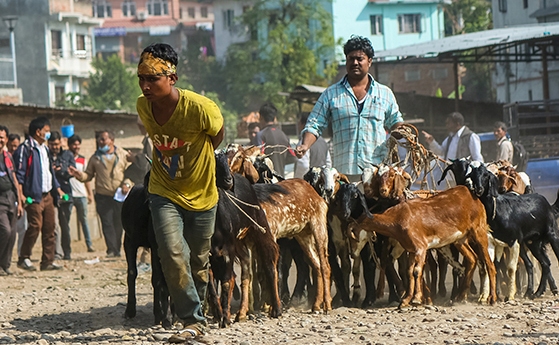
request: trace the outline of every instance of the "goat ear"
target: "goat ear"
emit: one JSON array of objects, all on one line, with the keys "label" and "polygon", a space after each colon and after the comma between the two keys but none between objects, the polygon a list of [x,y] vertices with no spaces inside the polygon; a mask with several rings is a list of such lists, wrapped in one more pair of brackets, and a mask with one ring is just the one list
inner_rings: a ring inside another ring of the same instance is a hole
[{"label": "goat ear", "polygon": [[448,171],[451,170],[454,165],[454,163],[453,163],[449,165],[443,170],[440,180],[437,183],[437,185],[441,185],[439,184],[444,180],[446,176]]},{"label": "goat ear", "polygon": [[373,216],[371,212],[369,211],[366,200],[364,195],[360,190],[359,193],[359,198],[362,206],[364,210],[365,214],[368,218],[373,218]]},{"label": "goat ear", "polygon": [[245,176],[252,184],[256,184],[259,179],[259,175],[258,172],[252,163],[247,159],[244,159],[242,165],[242,169]]},{"label": "goat ear", "polygon": [[339,173],[338,174],[339,177],[338,180],[347,184],[351,183],[350,182],[349,179],[345,174]]}]

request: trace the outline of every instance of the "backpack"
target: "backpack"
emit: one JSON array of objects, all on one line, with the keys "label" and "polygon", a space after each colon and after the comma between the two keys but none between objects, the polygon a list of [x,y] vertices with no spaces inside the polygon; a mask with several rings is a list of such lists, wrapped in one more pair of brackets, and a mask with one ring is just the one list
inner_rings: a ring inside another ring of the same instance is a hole
[{"label": "backpack", "polygon": [[516,171],[521,172],[525,172],[529,158],[529,156],[525,148],[520,142],[516,141],[511,141],[513,145],[514,150],[513,153],[513,160],[512,164],[517,166],[516,167]]}]

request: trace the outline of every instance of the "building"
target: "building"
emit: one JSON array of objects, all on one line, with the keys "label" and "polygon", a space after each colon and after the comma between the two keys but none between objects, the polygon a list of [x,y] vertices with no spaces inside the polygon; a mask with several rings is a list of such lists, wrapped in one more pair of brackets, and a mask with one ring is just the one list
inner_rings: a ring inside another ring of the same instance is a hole
[{"label": "building", "polygon": [[[17,85],[21,90],[23,102],[46,106],[54,106],[58,101],[62,100],[67,93],[80,92],[84,83],[92,71],[91,66],[93,51],[93,27],[100,25],[101,21],[91,16],[90,0],[0,0],[0,12],[3,16],[12,16],[17,18],[14,29],[14,38],[16,58]],[[9,31],[6,26],[0,24],[0,61],[11,53],[9,46]],[[12,81],[13,69],[10,63],[0,63],[0,81]],[[11,85],[4,83],[0,83],[5,87]]]},{"label": "building", "polygon": [[[208,36],[212,33],[214,20],[212,4],[207,1],[159,0],[92,0],[92,6],[93,16],[104,20],[101,27],[95,29],[96,51],[101,56],[116,54],[120,56],[123,62],[137,63],[140,54],[144,47],[154,42],[161,42],[169,44],[179,51],[188,48],[189,38],[199,32],[206,32]],[[207,54],[209,49],[213,53],[213,48],[210,44],[203,53]]]},{"label": "building", "polygon": [[[548,60],[547,65],[549,80],[549,89],[546,96],[542,84],[543,66],[541,60],[532,62],[497,62],[493,82],[496,92],[498,102],[508,103],[522,101],[535,101],[547,99],[559,99],[559,62]],[[513,26],[555,22],[559,22],[559,1],[555,0],[539,1],[528,1],[492,0],[493,16],[493,25],[495,29]],[[556,55],[557,47],[548,47],[549,54]],[[526,51],[530,48],[525,47]]]}]

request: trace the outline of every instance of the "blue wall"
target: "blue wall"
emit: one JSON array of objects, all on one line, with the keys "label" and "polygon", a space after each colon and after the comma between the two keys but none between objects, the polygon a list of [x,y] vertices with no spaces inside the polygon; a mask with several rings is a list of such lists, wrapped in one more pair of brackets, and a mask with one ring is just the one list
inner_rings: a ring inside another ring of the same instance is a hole
[{"label": "blue wall", "polygon": [[[401,46],[424,42],[444,38],[444,16],[442,8],[442,2],[437,1],[409,0],[374,2],[367,0],[352,0],[350,7],[347,0],[333,0],[332,7],[334,26],[334,36],[336,40],[341,39],[345,42],[353,34],[368,37],[373,44],[374,49],[380,51],[395,48]],[[398,26],[398,14],[421,14],[421,33],[412,33],[400,34]],[[382,15],[383,21],[382,25],[383,35],[371,35],[370,15]],[[337,53],[338,59],[343,60],[343,54],[341,48]]]}]

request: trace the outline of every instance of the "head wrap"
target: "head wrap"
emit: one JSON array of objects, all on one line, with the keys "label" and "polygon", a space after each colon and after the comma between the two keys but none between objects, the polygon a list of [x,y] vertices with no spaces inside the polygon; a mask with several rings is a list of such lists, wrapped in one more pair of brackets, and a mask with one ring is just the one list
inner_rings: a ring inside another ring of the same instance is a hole
[{"label": "head wrap", "polygon": [[176,66],[170,62],[154,56],[149,52],[145,52],[141,55],[137,73],[139,75],[170,75],[176,73]]}]

